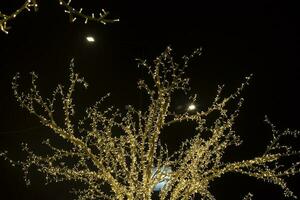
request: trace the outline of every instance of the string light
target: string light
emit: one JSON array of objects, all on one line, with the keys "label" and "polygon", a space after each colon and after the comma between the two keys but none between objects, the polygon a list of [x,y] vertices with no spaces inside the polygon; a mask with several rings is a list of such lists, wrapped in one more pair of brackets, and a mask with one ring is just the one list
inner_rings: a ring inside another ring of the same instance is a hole
[{"label": "string light", "polygon": [[7,34],[10,33],[7,31],[11,28],[7,26],[7,23],[18,16],[21,13],[26,10],[29,11],[31,11],[33,7],[34,12],[38,10],[38,3],[37,5],[36,0],[26,0],[22,6],[18,9],[13,12],[13,13],[9,15],[3,14],[5,13],[0,12],[0,27],[1,31]]},{"label": "string light", "polygon": [[[63,0],[58,0],[60,6],[64,7],[64,12],[68,14],[70,19],[70,22],[75,22],[76,19],[79,18],[83,19],[86,24],[89,21],[93,21],[98,22],[104,24],[117,22],[120,20],[118,19],[108,19],[109,12],[108,12],[103,9],[102,10],[99,15],[101,17],[96,17],[94,13],[90,15],[86,14],[83,13],[83,7],[78,10],[77,10],[70,5],[71,4],[71,0],[67,2]],[[36,12],[38,9],[38,4],[36,0],[26,0],[22,6],[9,15],[4,13],[0,12],[0,27],[1,31],[7,34],[9,33],[9,31],[10,27],[7,26],[8,22],[12,20],[18,16],[21,13],[26,10],[29,11],[33,10]]]},{"label": "string light", "polygon": [[[300,161],[291,162],[287,159],[300,153],[291,146],[283,144],[282,137],[298,137],[300,132],[287,129],[280,133],[267,117],[265,122],[270,125],[274,136],[263,153],[251,159],[232,162],[224,162],[223,157],[227,149],[233,146],[238,146],[242,143],[234,129],[236,120],[243,102],[241,93],[248,84],[251,76],[247,77],[240,87],[231,95],[223,97],[222,93],[223,87],[218,87],[217,94],[210,106],[205,110],[196,112],[174,113],[170,107],[174,93],[179,90],[189,93],[189,80],[185,75],[185,70],[191,58],[202,53],[198,48],[189,56],[184,56],[181,62],[177,63],[172,56],[172,51],[170,46],[150,64],[147,60],[137,59],[138,65],[146,70],[150,76],[149,82],[142,80],[138,82],[138,87],[146,91],[150,102],[146,111],[136,109],[132,106],[128,106],[125,112],[121,112],[112,106],[105,109],[102,104],[110,95],[106,95],[92,106],[86,109],[86,115],[78,123],[74,121],[76,108],[74,98],[74,92],[77,85],[81,85],[86,88],[88,84],[74,69],[74,60],[70,65],[69,85],[58,85],[52,94],[52,98],[43,98],[36,84],[37,75],[31,72],[32,86],[27,94],[19,90],[19,73],[15,76],[12,82],[13,93],[20,106],[28,111],[39,119],[41,123],[66,142],[69,148],[59,148],[49,139],[43,143],[52,150],[52,154],[46,155],[38,155],[25,144],[22,149],[27,153],[28,157],[23,161],[14,161],[8,158],[6,150],[0,154],[14,166],[21,166],[24,171],[25,180],[29,185],[28,172],[32,165],[46,176],[46,182],[71,181],[83,183],[84,189],[75,191],[79,199],[100,199],[133,200],[137,199],[150,200],[154,191],[159,185],[164,183],[163,187],[159,192],[159,199],[164,200],[191,199],[196,193],[204,199],[216,199],[210,190],[211,182],[229,173],[237,173],[245,175],[277,185],[282,188],[285,197],[296,197],[286,184],[286,178],[300,173]],[[160,136],[165,127],[186,121],[195,122],[195,136],[183,143],[176,153],[169,154],[168,149],[160,143]],[[63,113],[62,123],[54,117],[56,112]],[[243,200],[251,200],[252,194],[248,193]],[[120,135],[113,135],[117,127]],[[210,118],[213,112],[216,119]],[[208,119],[214,123],[207,123]],[[204,132],[206,137],[201,137]]]}]

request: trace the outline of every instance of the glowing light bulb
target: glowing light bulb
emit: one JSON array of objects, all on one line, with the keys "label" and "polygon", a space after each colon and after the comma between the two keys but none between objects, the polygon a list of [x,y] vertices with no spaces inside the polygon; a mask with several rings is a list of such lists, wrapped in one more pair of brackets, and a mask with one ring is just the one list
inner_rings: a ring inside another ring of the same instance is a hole
[{"label": "glowing light bulb", "polygon": [[87,36],[86,39],[88,42],[95,42],[95,41],[94,37],[91,36]]},{"label": "glowing light bulb", "polygon": [[194,104],[190,104],[188,107],[188,111],[192,111],[196,109],[196,106]]}]

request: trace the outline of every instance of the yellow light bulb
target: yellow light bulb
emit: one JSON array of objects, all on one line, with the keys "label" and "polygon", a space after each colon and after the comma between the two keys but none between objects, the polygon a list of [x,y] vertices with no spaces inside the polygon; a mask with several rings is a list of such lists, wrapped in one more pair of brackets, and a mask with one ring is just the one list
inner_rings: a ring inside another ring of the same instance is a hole
[{"label": "yellow light bulb", "polygon": [[88,42],[95,42],[95,41],[94,37],[91,36],[87,36],[86,39]]}]

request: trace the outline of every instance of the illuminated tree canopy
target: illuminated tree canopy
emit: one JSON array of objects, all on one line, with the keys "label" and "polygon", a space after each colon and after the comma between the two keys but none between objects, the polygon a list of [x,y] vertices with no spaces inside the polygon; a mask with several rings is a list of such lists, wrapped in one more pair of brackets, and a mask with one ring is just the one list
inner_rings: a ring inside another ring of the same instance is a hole
[{"label": "illuminated tree canopy", "polygon": [[[188,200],[197,194],[203,199],[215,199],[210,189],[211,183],[228,173],[235,173],[247,175],[279,186],[282,190],[285,197],[292,197],[296,198],[287,185],[286,178],[300,172],[299,161],[286,163],[290,157],[299,155],[299,151],[288,145],[282,143],[282,137],[298,137],[300,132],[287,129],[281,132],[266,118],[266,123],[270,125],[274,136],[261,155],[248,160],[229,162],[223,160],[224,154],[229,147],[242,145],[242,141],[235,132],[234,126],[243,102],[241,94],[244,89],[249,83],[251,74],[233,94],[226,96],[223,91],[224,86],[219,86],[215,97],[210,106],[204,110],[191,112],[177,113],[170,108],[175,91],[183,91],[189,96],[189,80],[185,72],[191,59],[201,54],[201,49],[197,49],[190,56],[183,56],[181,61],[176,61],[172,54],[171,48],[167,47],[165,51],[151,62],[137,58],[138,66],[146,70],[150,79],[140,80],[137,87],[146,92],[150,100],[146,111],[137,109],[133,106],[128,106],[125,113],[112,106],[107,108],[102,107],[104,101],[108,101],[109,93],[103,97],[92,106],[86,109],[86,116],[82,116],[80,121],[75,120],[76,110],[79,105],[74,104],[74,92],[79,84],[87,89],[88,83],[75,71],[73,60],[70,65],[69,85],[58,85],[49,97],[43,97],[40,93],[36,82],[39,76],[32,72],[32,86],[28,92],[22,92],[19,88],[19,73],[14,78],[12,84],[15,97],[20,106],[39,119],[40,123],[51,130],[65,141],[66,147],[55,146],[51,138],[43,142],[53,153],[46,155],[41,155],[34,152],[27,144],[23,144],[23,149],[27,154],[25,161],[14,161],[9,159],[6,151],[0,154],[14,165],[21,166],[25,174],[25,180],[29,184],[28,172],[31,166],[35,166],[38,170],[44,174],[48,182],[71,181],[82,183],[86,187],[81,190],[74,190],[79,199],[116,199],[141,200],[150,199],[157,185],[165,179],[165,184],[159,192],[159,199],[174,199]],[[194,136],[183,143],[176,152],[169,153],[167,146],[161,143],[160,137],[166,127],[187,121],[194,124]],[[56,116],[60,109],[63,113],[63,123]],[[196,96],[190,96],[190,100],[194,103],[198,102]],[[250,192],[243,200],[248,200],[253,197]]]}]

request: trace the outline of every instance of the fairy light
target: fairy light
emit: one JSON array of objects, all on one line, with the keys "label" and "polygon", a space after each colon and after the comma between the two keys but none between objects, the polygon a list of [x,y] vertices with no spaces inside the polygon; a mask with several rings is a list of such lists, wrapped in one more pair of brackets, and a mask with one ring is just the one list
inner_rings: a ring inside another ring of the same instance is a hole
[{"label": "fairy light", "polygon": [[[72,148],[61,148],[49,139],[42,143],[52,150],[52,154],[46,155],[35,154],[25,143],[22,148],[28,156],[24,161],[13,161],[7,157],[7,152],[0,152],[0,156],[8,160],[11,164],[20,166],[24,171],[26,183],[30,183],[27,174],[32,165],[46,176],[47,182],[69,181],[80,182],[85,188],[75,192],[79,199],[103,199],[130,200],[141,199],[150,200],[154,191],[159,191],[160,199],[188,199],[198,193],[203,199],[216,199],[210,190],[213,180],[221,178],[226,174],[239,173],[277,185],[282,188],[284,197],[295,197],[293,193],[287,186],[286,178],[300,173],[300,161],[293,162],[295,155],[300,153],[291,146],[282,143],[282,137],[296,137],[300,136],[300,131],[287,129],[281,132],[266,118],[266,123],[270,125],[273,137],[263,153],[251,159],[228,162],[223,158],[227,149],[233,146],[238,146],[242,143],[234,130],[236,120],[243,102],[241,95],[251,76],[247,77],[241,85],[233,94],[223,97],[223,87],[218,88],[216,96],[211,105],[203,111],[178,113],[172,111],[171,106],[174,94],[177,90],[189,91],[189,81],[184,72],[191,58],[202,53],[198,49],[189,56],[184,56],[181,64],[176,62],[172,55],[170,46],[150,64],[146,60],[138,59],[138,65],[148,72],[149,78],[138,82],[139,89],[143,89],[148,95],[150,103],[146,111],[136,109],[132,106],[128,106],[125,113],[111,106],[105,109],[103,103],[108,98],[109,94],[103,97],[93,105],[86,109],[86,114],[77,124],[76,108],[81,106],[75,106],[74,93],[77,85],[88,86],[84,78],[75,72],[73,59],[70,64],[69,85],[60,85],[46,98],[42,97],[36,83],[39,76],[32,72],[32,86],[27,93],[19,90],[19,73],[14,77],[12,83],[13,93],[19,105],[38,118],[43,125],[51,130]],[[165,127],[187,121],[195,125],[195,136],[184,143],[174,154],[170,154],[165,146],[160,143],[160,136]],[[243,200],[251,200],[252,194],[248,193]],[[113,135],[117,126],[120,136]],[[58,113],[62,114],[62,118],[53,117]],[[217,116],[214,122],[211,113]],[[190,105],[190,109],[196,109],[195,105]],[[290,163],[287,158],[294,156]],[[202,138],[203,132],[209,133]]]},{"label": "fairy light", "polygon": [[0,11],[0,27],[1,31],[7,34],[10,33],[7,31],[11,28],[7,26],[8,22],[12,20],[18,16],[21,13],[25,11],[30,11],[32,10],[37,11],[38,9],[38,3],[37,5],[36,0],[26,0],[22,6],[14,11],[14,12],[9,15],[7,14],[5,14]]},{"label": "fairy light", "polygon": [[[68,14],[69,16],[70,22],[75,22],[76,19],[81,19],[86,23],[90,21],[92,21],[104,24],[117,22],[120,20],[118,19],[110,19],[108,18],[109,12],[108,12],[103,9],[100,10],[99,17],[98,17],[93,13],[89,15],[84,13],[82,7],[78,10],[71,6],[71,0],[67,2],[63,0],[58,0],[58,4],[64,8],[64,12]],[[6,34],[10,33],[8,31],[10,27],[8,27],[8,22],[14,19],[21,13],[25,11],[29,11],[33,10],[36,12],[38,9],[39,3],[38,5],[37,0],[26,0],[25,2],[20,8],[16,9],[13,13],[9,14],[5,14],[0,11],[0,30]]]}]

